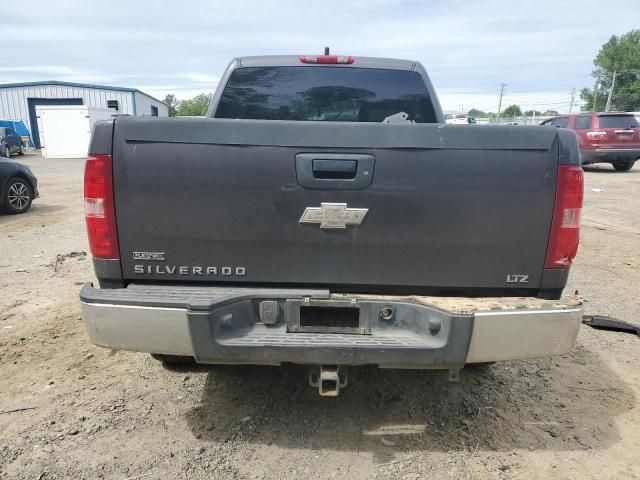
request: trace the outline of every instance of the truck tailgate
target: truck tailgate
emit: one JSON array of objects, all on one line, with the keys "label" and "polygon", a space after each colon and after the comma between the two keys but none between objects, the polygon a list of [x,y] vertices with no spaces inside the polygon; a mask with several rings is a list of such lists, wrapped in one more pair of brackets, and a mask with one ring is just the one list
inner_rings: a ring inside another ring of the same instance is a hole
[{"label": "truck tailgate", "polygon": [[[128,280],[233,282],[245,284],[328,285],[334,290],[375,292],[377,286],[396,287],[399,292],[418,292],[424,289],[452,290],[474,288],[538,288],[541,280],[553,209],[558,153],[557,129],[540,127],[413,125],[223,120],[219,119],[145,119],[132,117],[115,120],[113,151],[114,191],[123,276]],[[338,225],[322,225],[323,214],[333,219]]]}]

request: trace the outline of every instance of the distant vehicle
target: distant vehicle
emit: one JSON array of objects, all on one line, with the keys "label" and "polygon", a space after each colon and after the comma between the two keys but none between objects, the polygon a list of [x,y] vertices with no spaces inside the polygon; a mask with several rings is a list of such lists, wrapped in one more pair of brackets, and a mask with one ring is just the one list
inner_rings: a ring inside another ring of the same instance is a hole
[{"label": "distant vehicle", "polygon": [[540,125],[551,125],[561,128],[567,128],[572,130],[577,134],[583,165],[598,163],[611,163],[614,168],[619,171],[629,171],[634,165],[636,160],[640,158],[640,123],[633,113],[615,112],[604,112],[600,113],[586,112],[584,113],[559,116],[545,121]]},{"label": "distant vehicle", "polygon": [[447,114],[445,117],[445,122],[448,124],[476,124],[476,119],[465,114]]},{"label": "distant vehicle", "polygon": [[29,167],[14,161],[7,158],[0,157],[0,210],[9,214],[18,214],[27,212],[31,206],[33,199],[38,197],[37,180]]},{"label": "distant vehicle", "polygon": [[9,157],[13,154],[23,155],[23,148],[22,139],[12,128],[6,127],[0,127],[0,155],[5,157]]}]

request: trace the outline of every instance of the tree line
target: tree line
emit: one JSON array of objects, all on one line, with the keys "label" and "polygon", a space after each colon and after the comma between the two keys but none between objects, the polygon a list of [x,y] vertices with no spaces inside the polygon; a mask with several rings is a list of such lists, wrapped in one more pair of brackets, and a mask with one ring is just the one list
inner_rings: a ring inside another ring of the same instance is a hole
[{"label": "tree line", "polygon": [[213,94],[202,93],[192,98],[185,100],[179,100],[172,94],[167,94],[163,101],[168,107],[168,112],[170,117],[179,116],[206,116]]}]

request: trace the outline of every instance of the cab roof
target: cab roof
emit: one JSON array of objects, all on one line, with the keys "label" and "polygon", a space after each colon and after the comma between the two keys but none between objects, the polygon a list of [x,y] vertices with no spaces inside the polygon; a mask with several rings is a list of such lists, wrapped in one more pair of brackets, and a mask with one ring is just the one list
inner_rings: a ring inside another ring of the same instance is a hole
[{"label": "cab roof", "polygon": [[301,60],[301,55],[272,55],[268,56],[254,56],[240,57],[236,58],[237,67],[259,67],[282,66],[327,66],[347,68],[373,68],[395,70],[415,71],[417,62],[410,60],[375,57],[368,57],[354,56],[354,62],[349,64],[321,64],[303,63]]}]

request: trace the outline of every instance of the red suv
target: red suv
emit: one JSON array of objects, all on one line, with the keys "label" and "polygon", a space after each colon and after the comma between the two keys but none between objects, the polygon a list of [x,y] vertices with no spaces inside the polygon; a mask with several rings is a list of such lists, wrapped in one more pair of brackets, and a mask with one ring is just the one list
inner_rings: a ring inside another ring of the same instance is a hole
[{"label": "red suv", "polygon": [[617,171],[626,171],[632,168],[636,160],[640,158],[640,124],[632,113],[614,112],[597,113],[585,112],[577,114],[571,114],[559,116],[541,123],[541,125],[551,125],[561,128],[567,128],[572,130],[577,134],[583,165],[595,163],[611,163]]}]

